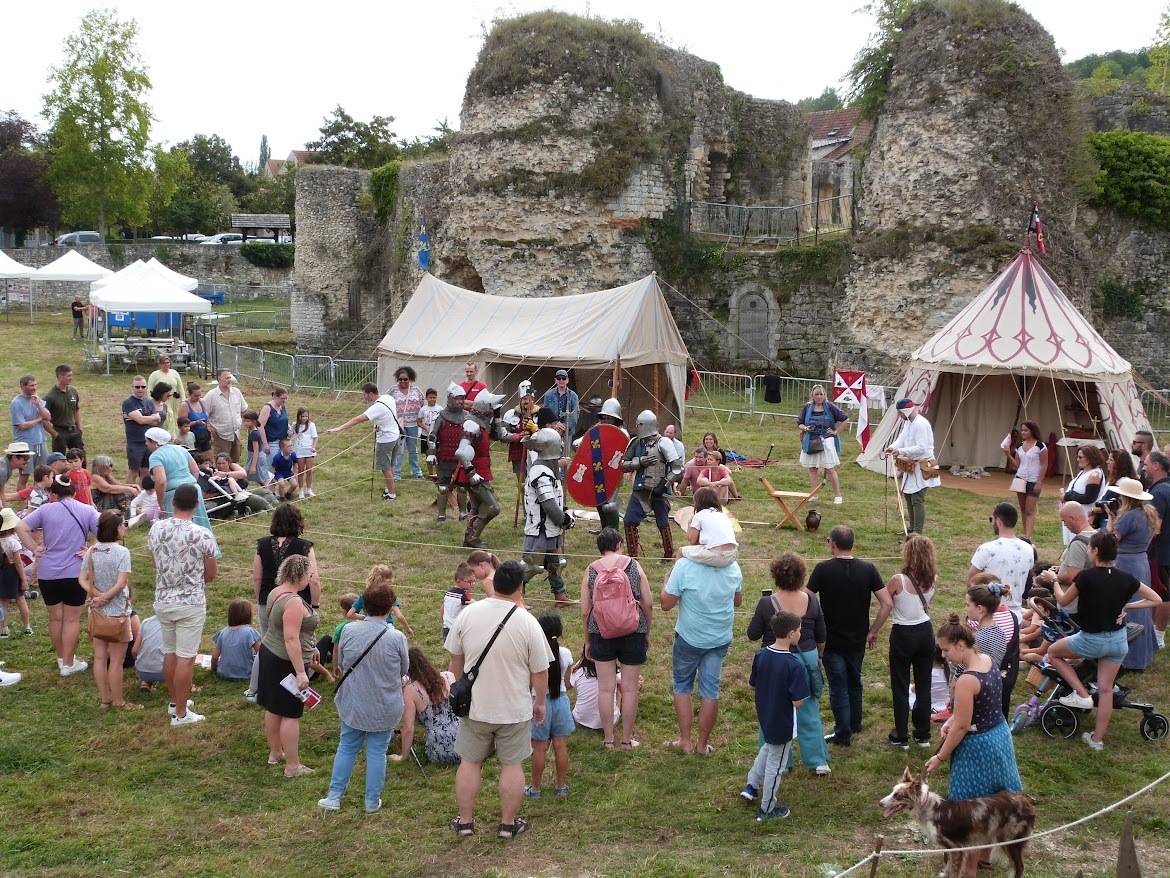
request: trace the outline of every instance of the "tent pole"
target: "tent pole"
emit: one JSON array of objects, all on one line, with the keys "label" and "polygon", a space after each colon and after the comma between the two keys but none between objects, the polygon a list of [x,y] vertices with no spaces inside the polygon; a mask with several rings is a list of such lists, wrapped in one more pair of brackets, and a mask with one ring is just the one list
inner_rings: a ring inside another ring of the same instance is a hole
[{"label": "tent pole", "polygon": [[653,401],[655,417],[657,417],[659,413],[659,370],[658,365],[656,362],[653,366],[652,389],[654,399]]}]

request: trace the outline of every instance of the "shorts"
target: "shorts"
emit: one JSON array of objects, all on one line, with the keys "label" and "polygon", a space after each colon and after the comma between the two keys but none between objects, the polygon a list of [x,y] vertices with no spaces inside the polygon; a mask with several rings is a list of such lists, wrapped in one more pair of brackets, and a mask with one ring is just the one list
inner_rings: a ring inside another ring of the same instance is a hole
[{"label": "shorts", "polygon": [[507,724],[497,724],[481,722],[464,716],[460,721],[455,743],[455,752],[466,762],[481,764],[494,750],[502,764],[518,764],[530,757],[532,752],[531,741],[532,724],[531,720]]},{"label": "shorts", "polygon": [[50,579],[40,578],[39,583],[41,598],[46,606],[51,606],[61,604],[71,607],[80,607],[84,605],[87,596],[85,591],[81,586],[77,577]]},{"label": "shorts", "polygon": [[1067,640],[1068,646],[1075,654],[1085,658],[1102,660],[1120,664],[1125,658],[1129,650],[1127,639],[1126,628],[1111,632],[1094,633],[1082,631],[1070,636]]},{"label": "shorts", "polygon": [[646,634],[637,632],[617,638],[607,639],[596,633],[590,632],[589,637],[590,654],[594,662],[604,662],[617,661],[623,666],[642,666],[647,659]]},{"label": "shorts", "polygon": [[1026,482],[1024,494],[1029,497],[1040,497],[1041,487],[1039,482]]},{"label": "shorts", "polygon": [[674,695],[689,695],[694,691],[696,674],[698,679],[698,689],[701,698],[718,700],[722,668],[730,643],[718,647],[703,649],[692,646],[676,633],[672,653],[673,691]]},{"label": "shorts", "polygon": [[1152,572],[1156,572],[1157,576],[1151,576],[1150,587],[1165,601],[1170,593],[1170,566],[1151,565]]},{"label": "shorts", "polygon": [[430,454],[431,447],[431,443],[428,437],[424,435],[419,437],[420,449],[420,454],[424,457]]},{"label": "shorts", "polygon": [[712,567],[727,567],[736,561],[738,556],[738,548],[727,550],[714,549],[699,545],[686,545],[681,548],[682,556],[697,563]]},{"label": "shorts", "polygon": [[160,624],[163,655],[173,654],[180,658],[193,659],[198,652],[206,615],[205,605],[169,604],[156,604],[154,610]]},{"label": "shorts", "polygon": [[544,722],[537,724],[533,721],[530,739],[538,741],[547,741],[553,738],[565,737],[573,732],[575,728],[567,693],[563,692],[556,699],[546,699],[546,714]]},{"label": "shorts", "polygon": [[374,469],[384,472],[393,470],[398,446],[398,442],[375,443],[375,458]]},{"label": "shorts", "polygon": [[127,443],[126,450],[128,465],[129,469],[134,472],[148,468],[149,453],[146,447],[145,443],[140,444],[136,443]]},{"label": "shorts", "polygon": [[13,472],[19,472],[31,476],[36,466],[42,464],[49,453],[47,444],[43,442],[38,444],[28,443],[31,451],[31,456],[24,467]]},{"label": "shorts", "polygon": [[21,597],[20,580],[19,573],[17,567],[12,565],[8,566],[0,567],[0,600],[14,600]]}]

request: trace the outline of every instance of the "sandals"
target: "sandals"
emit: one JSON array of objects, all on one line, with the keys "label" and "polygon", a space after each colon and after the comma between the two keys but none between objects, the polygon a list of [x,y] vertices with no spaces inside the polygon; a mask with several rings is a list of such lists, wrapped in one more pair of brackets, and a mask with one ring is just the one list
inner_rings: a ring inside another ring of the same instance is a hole
[{"label": "sandals", "polygon": [[111,702],[101,701],[98,706],[98,709],[105,710],[110,708]]},{"label": "sandals", "polygon": [[294,778],[314,773],[314,770],[306,765],[301,764],[295,769],[290,772],[287,768],[284,773],[286,778]]},{"label": "sandals", "polygon": [[570,788],[567,784],[562,787],[555,787],[554,790],[556,797],[561,799],[566,798],[570,792]]},{"label": "sandals", "polygon": [[529,798],[540,798],[543,792],[539,789],[535,789],[530,785],[524,788],[524,795]]},{"label": "sandals", "polygon": [[125,711],[138,711],[144,709],[144,705],[140,704],[131,703],[123,701],[118,703],[112,703],[108,706]]},{"label": "sandals", "polygon": [[615,741],[603,741],[603,746],[605,750],[611,750],[615,749]]},{"label": "sandals", "polygon": [[285,761],[285,755],[275,756],[270,755],[267,760],[268,765],[279,765]]},{"label": "sandals", "polygon": [[461,838],[470,838],[475,832],[475,826],[474,821],[466,823],[459,822],[459,817],[457,816],[450,821],[450,826],[457,836]]},{"label": "sandals", "polygon": [[499,823],[496,837],[503,840],[511,840],[528,831],[530,827],[528,822],[517,816],[514,823],[510,824]]},{"label": "sandals", "polygon": [[623,751],[631,751],[641,746],[639,741],[635,739],[632,739],[628,741],[622,741],[620,746]]}]

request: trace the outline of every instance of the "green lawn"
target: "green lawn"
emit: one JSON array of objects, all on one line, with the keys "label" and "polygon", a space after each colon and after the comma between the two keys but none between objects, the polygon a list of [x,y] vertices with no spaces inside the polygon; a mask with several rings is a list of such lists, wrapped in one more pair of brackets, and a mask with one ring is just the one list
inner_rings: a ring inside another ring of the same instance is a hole
[{"label": "green lawn", "polygon": [[[884,822],[876,803],[919,752],[892,751],[884,742],[892,723],[884,640],[867,660],[865,728],[849,750],[832,752],[832,775],[821,779],[800,770],[785,778],[781,797],[794,813],[779,824],[759,826],[737,797],[756,747],[754,708],[746,680],[754,650],[743,634],[775,553],[801,551],[811,565],[825,557],[824,533],[839,522],[857,529],[857,555],[874,560],[887,577],[898,569],[897,510],[878,476],[844,464],[844,506],[820,505],[824,520],[818,535],[773,530],[777,509],[749,470],[736,475],[746,501],[733,506],[744,525],[741,547],[746,597],[727,662],[715,755],[685,757],[662,746],[676,735],[670,695],[669,645],[674,614],[657,614],[636,733],[644,745],[635,753],[603,752],[599,735],[580,730],[569,739],[571,797],[526,802],[521,813],[533,823],[530,835],[509,845],[493,838],[498,814],[494,767],[486,770],[476,838],[458,843],[446,826],[454,810],[453,769],[427,766],[425,778],[410,761],[391,765],[383,811],[370,817],[361,813],[361,760],[342,813],[323,816],[314,803],[326,790],[339,725],[330,697],[302,722],[302,758],[317,774],[291,781],[266,763],[261,710],[243,701],[243,686],[203,673],[196,707],[208,720],[195,728],[170,729],[163,690],[147,696],[145,713],[100,712],[89,674],[61,679],[55,670],[42,604],[33,604],[35,637],[0,640],[0,659],[26,676],[19,686],[0,692],[0,796],[7,818],[0,834],[0,871],[10,876],[285,876],[291,873],[348,876],[772,876],[820,878],[865,856],[881,833],[887,849],[924,847],[906,816]],[[434,522],[430,483],[406,482],[394,504],[374,499],[370,482],[371,438],[363,429],[321,439],[316,485],[320,495],[303,505],[322,570],[324,622],[337,621],[336,595],[361,588],[370,564],[386,559],[396,567],[401,603],[421,645],[441,665],[438,607],[458,560],[462,527]],[[1025,789],[1038,798],[1039,830],[1089,814],[1170,770],[1170,741],[1146,742],[1138,735],[1138,713],[1115,713],[1104,753],[1094,754],[1079,741],[1052,740],[1033,727],[1016,740]],[[929,500],[928,531],[939,547],[944,583],[934,616],[963,609],[962,581],[973,549],[986,537],[990,498],[940,489]],[[808,476],[797,467],[794,422],[722,417],[698,411],[689,418],[683,440],[692,447],[706,429],[715,429],[723,445],[755,458],[777,443],[767,475],[777,488],[802,489]],[[46,391],[56,362],[80,363],[81,345],[69,342],[69,318],[38,315],[36,324],[0,323],[0,385],[15,395],[18,376],[32,370]],[[1029,856],[1029,876],[1111,876],[1122,814],[1115,814],[1039,842]],[[232,598],[250,594],[254,541],[266,532],[266,518],[217,525],[225,556],[211,594],[203,648],[208,649]],[[117,403],[129,393],[128,377],[85,374],[78,365],[75,383],[82,394],[89,452],[112,451],[122,473],[123,432]],[[1170,797],[1163,786],[1134,803],[1135,827],[1146,875],[1170,874]],[[501,448],[496,450],[497,484],[504,512],[487,531],[488,542],[505,557],[518,557],[520,532],[511,528],[516,489]],[[290,406],[307,405],[321,433],[361,410],[356,398],[293,394]],[[1129,678],[1137,694],[1170,710],[1170,678],[1164,653],[1149,672]],[[130,533],[138,607],[148,616],[153,584],[141,530]],[[934,876],[941,865],[936,858],[883,859],[880,876]],[[595,548],[584,526],[568,538],[572,592]],[[1055,560],[1060,540],[1052,504],[1046,496],[1038,534],[1043,556]],[[582,645],[579,617],[566,613],[566,645],[578,656]],[[541,579],[529,588],[529,606],[539,612],[551,605]],[[667,569],[651,563],[647,568],[656,592]],[[268,397],[263,387],[243,386],[255,406]],[[658,544],[652,528],[642,529],[647,552]],[[1021,681],[1016,702],[1032,693]]]}]

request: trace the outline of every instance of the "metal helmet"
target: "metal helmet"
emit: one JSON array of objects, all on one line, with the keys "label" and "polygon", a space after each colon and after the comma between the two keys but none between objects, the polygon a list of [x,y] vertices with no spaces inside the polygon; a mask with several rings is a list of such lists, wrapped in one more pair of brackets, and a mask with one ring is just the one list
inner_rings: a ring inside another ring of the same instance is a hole
[{"label": "metal helmet", "polygon": [[649,410],[645,410],[638,415],[636,422],[636,432],[637,438],[644,439],[652,437],[658,434],[658,429],[657,418],[653,411]]},{"label": "metal helmet", "polygon": [[604,400],[600,395],[595,394],[589,397],[587,404],[590,411],[599,412]]},{"label": "metal helmet", "polygon": [[519,383],[518,390],[518,396],[522,399],[533,394],[533,383],[529,380],[524,380]]},{"label": "metal helmet", "polygon": [[619,424],[623,423],[622,416],[622,411],[619,401],[615,398],[608,398],[602,405],[600,411],[600,415],[609,417],[613,419]]},{"label": "metal helmet", "polygon": [[536,453],[537,457],[541,459],[554,459],[559,457],[562,449],[562,440],[560,434],[553,428],[543,428],[523,440],[524,445]]},{"label": "metal helmet", "polygon": [[447,387],[447,409],[451,411],[461,410],[463,406],[463,401],[467,393],[460,384],[453,382]]},{"label": "metal helmet", "polygon": [[521,417],[515,408],[511,408],[503,415],[502,420],[505,426],[509,431],[514,432],[519,430],[521,423]]},{"label": "metal helmet", "polygon": [[472,403],[471,410],[472,413],[490,417],[493,411],[499,407],[504,398],[504,394],[497,394],[484,389],[478,393]]}]

